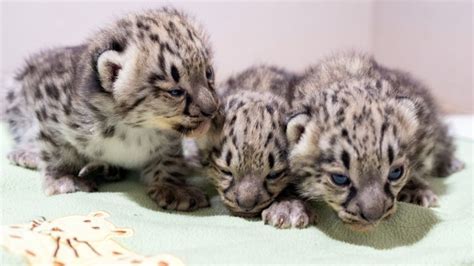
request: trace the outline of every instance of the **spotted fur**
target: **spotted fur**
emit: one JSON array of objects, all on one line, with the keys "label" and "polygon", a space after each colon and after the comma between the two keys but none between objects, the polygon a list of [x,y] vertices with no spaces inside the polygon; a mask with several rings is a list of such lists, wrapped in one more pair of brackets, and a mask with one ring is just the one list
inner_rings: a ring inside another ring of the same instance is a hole
[{"label": "spotted fur", "polygon": [[199,143],[206,157],[206,175],[210,176],[216,187],[224,203],[234,214],[242,216],[256,216],[273,201],[280,192],[292,180],[287,173],[288,168],[287,159],[287,143],[285,133],[285,116],[289,108],[287,95],[291,89],[291,83],[295,76],[287,71],[273,67],[265,66],[258,66],[249,69],[227,80],[219,89],[222,93],[223,105],[219,115],[215,118],[213,127],[205,139],[201,139]]},{"label": "spotted fur", "polygon": [[[446,127],[441,121],[438,108],[426,87],[406,73],[381,66],[372,58],[364,54],[346,53],[327,58],[317,65],[308,69],[303,79],[295,88],[296,93],[293,112],[289,119],[287,134],[290,144],[290,162],[292,173],[300,179],[299,190],[305,197],[324,200],[336,211],[341,219],[356,228],[363,229],[370,228],[395,211],[397,196],[407,193],[413,196],[403,200],[426,206],[431,206],[436,203],[436,198],[423,179],[428,176],[445,176],[450,174],[457,163],[453,155],[454,149],[452,139],[448,136]],[[388,180],[390,172],[402,171],[401,178],[394,180]],[[341,182],[341,175],[349,178],[347,182]]]},{"label": "spotted fur", "polygon": [[142,170],[143,181],[148,185],[149,195],[162,207],[181,210],[188,210],[208,205],[203,193],[185,184],[180,178],[186,174],[180,148],[182,136],[206,133],[219,102],[215,93],[211,51],[207,36],[199,26],[186,15],[174,9],[165,8],[129,15],[95,33],[83,45],[49,50],[32,56],[15,76],[17,84],[7,95],[9,103],[7,117],[16,145],[9,158],[21,166],[27,157],[29,167],[39,167],[43,173],[46,194],[68,193],[79,190],[90,191],[95,189],[93,182],[86,177],[78,177],[79,173],[96,172],[83,169],[92,165],[108,165],[129,169]]}]

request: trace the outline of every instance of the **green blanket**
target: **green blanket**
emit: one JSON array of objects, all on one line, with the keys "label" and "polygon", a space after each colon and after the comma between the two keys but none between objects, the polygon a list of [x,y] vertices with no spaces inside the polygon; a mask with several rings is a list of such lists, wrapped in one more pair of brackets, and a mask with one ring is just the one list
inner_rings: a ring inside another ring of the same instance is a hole
[{"label": "green blanket", "polygon": [[[467,165],[466,169],[445,179],[435,178],[429,180],[440,197],[440,207],[428,209],[408,204],[400,203],[396,214],[373,231],[364,233],[353,232],[346,228],[329,208],[322,203],[314,204],[320,217],[318,225],[305,229],[278,230],[259,221],[230,216],[214,193],[211,199],[212,207],[191,213],[178,213],[159,210],[145,193],[143,186],[133,177],[121,182],[103,185],[98,193],[77,193],[47,197],[41,192],[40,173],[10,165],[4,156],[13,144],[2,124],[0,130],[1,225],[5,225],[28,222],[42,216],[49,220],[71,215],[84,215],[96,211],[105,211],[111,215],[107,219],[117,226],[133,228],[134,236],[119,238],[115,240],[141,254],[152,255],[166,253],[179,257],[186,265],[233,264],[344,264],[352,263],[435,264],[472,265],[474,261],[473,248],[473,176],[472,163],[474,143],[467,139],[457,139],[458,155]],[[25,264],[22,257],[0,249],[0,265]]]}]

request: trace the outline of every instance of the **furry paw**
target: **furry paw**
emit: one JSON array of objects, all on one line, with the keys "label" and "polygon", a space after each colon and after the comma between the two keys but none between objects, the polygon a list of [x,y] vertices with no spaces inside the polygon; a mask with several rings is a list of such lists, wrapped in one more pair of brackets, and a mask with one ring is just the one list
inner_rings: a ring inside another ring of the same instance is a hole
[{"label": "furry paw", "polygon": [[315,221],[314,213],[312,213],[302,200],[296,199],[286,200],[275,202],[269,207],[262,212],[262,218],[265,224],[269,224],[281,229],[285,229],[293,227],[296,228],[304,228],[311,224]]},{"label": "furry paw", "polygon": [[38,154],[34,152],[26,150],[20,149],[16,150],[14,150],[10,152],[7,156],[8,160],[13,164],[26,168],[31,169],[37,169],[38,165]]},{"label": "furry paw", "polygon": [[207,197],[199,188],[185,184],[184,182],[181,184],[174,184],[166,182],[156,184],[149,190],[148,194],[161,208],[169,210],[187,211],[191,211],[195,210],[199,208],[210,207],[209,201]]},{"label": "furry paw", "polygon": [[425,207],[434,207],[438,206],[438,198],[434,192],[428,187],[424,188],[419,188],[411,189],[403,188],[398,195],[397,198],[400,201],[419,205]]},{"label": "furry paw", "polygon": [[105,163],[97,162],[90,162],[82,168],[79,172],[78,176],[82,178],[89,179],[99,179],[101,181],[106,180],[104,181],[112,182],[121,180],[124,176],[123,171],[119,167],[111,166]]},{"label": "furry paw", "polygon": [[71,193],[80,191],[87,192],[92,192],[97,191],[97,186],[95,182],[81,178],[76,177],[71,175],[66,175],[59,177],[54,177],[50,175],[46,175],[45,177],[43,186],[45,194],[49,196],[52,195]]}]

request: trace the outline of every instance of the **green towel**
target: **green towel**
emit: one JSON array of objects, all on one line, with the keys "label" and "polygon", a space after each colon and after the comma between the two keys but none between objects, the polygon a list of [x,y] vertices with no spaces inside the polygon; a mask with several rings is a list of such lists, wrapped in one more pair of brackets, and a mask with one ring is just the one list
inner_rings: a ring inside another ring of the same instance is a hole
[{"label": "green towel", "polygon": [[[351,263],[431,264],[473,265],[474,261],[473,248],[473,165],[472,160],[473,140],[457,139],[458,155],[467,165],[466,169],[447,178],[431,178],[430,182],[440,197],[438,208],[428,209],[400,202],[395,215],[372,231],[364,233],[354,232],[344,226],[332,211],[323,203],[314,204],[320,217],[318,225],[304,229],[279,230],[264,224],[258,219],[252,220],[230,216],[214,193],[211,199],[212,207],[191,213],[177,213],[160,210],[146,195],[144,187],[134,178],[102,186],[98,193],[77,193],[47,197],[41,192],[40,173],[10,165],[4,157],[13,143],[2,124],[0,130],[0,146],[1,188],[0,197],[2,225],[25,223],[42,216],[49,220],[72,215],[83,215],[100,210],[110,214],[109,220],[117,226],[131,228],[135,231],[133,236],[115,239],[120,243],[140,254],[151,255],[166,253],[179,257],[186,265],[235,264],[346,264]],[[0,265],[23,264],[24,259],[1,249]]]}]

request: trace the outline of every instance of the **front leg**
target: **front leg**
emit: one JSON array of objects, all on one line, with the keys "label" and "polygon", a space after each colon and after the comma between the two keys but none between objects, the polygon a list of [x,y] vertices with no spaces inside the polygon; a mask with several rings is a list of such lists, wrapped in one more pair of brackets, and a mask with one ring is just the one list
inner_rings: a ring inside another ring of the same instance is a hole
[{"label": "front leg", "polygon": [[418,177],[414,176],[408,181],[399,193],[397,197],[398,200],[404,202],[415,204],[425,207],[433,207],[438,206],[438,198],[429,186],[426,181]]},{"label": "front leg", "polygon": [[304,228],[311,224],[315,223],[315,215],[308,203],[303,200],[298,198],[293,198],[287,197],[275,201],[266,209],[262,213],[262,219],[265,224],[269,224],[281,229],[294,228]]},{"label": "front leg", "polygon": [[184,177],[191,174],[190,168],[185,162],[181,156],[178,156],[156,161],[146,167],[142,173],[142,176],[148,186],[148,194],[161,208],[169,210],[187,211],[191,211],[209,206],[209,201],[207,197],[200,189],[185,182]]},{"label": "front leg", "polygon": [[76,192],[80,191],[89,192],[97,191],[97,186],[94,180],[79,177],[78,174],[82,166],[86,164],[86,160],[76,152],[76,150],[72,146],[65,144],[61,145],[57,144],[48,134],[43,132],[42,135],[40,157],[40,168],[43,174],[43,189],[46,195],[52,195]]}]

